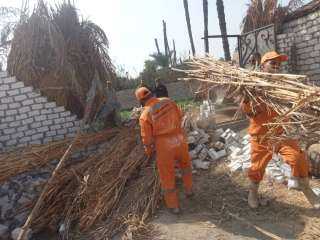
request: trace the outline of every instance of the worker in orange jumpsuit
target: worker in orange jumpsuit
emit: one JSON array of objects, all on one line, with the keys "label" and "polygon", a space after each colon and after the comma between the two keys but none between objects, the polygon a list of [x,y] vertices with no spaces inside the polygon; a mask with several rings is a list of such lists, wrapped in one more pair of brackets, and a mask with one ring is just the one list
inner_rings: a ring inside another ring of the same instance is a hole
[{"label": "worker in orange jumpsuit", "polygon": [[[272,143],[263,136],[268,132],[268,127],[263,124],[272,122],[278,115],[274,110],[262,103],[252,103],[245,97],[242,102],[242,108],[250,119],[249,133],[251,136],[251,166],[248,172],[248,176],[251,181],[248,198],[248,203],[251,208],[257,208],[259,205],[259,200],[258,193],[259,183],[262,179],[268,162],[272,159],[273,152],[276,152],[280,154],[285,162],[291,166],[292,174],[293,178],[297,180],[299,184],[299,190],[302,190],[307,199],[316,209],[320,209],[320,203],[319,199],[312,190],[309,185],[308,170],[308,162],[305,153],[301,150],[297,141],[292,139],[283,140],[276,143]],[[272,52],[268,52],[261,58],[261,67],[262,71],[270,73],[277,73],[281,63],[289,58],[285,55],[281,55],[273,51]],[[284,131],[280,126],[274,133],[279,135]]]},{"label": "worker in orange jumpsuit", "polygon": [[175,179],[175,164],[177,160],[182,173],[182,177],[185,193],[187,197],[191,197],[193,195],[192,188],[192,175],[191,162],[188,150],[188,146],[184,132],[181,127],[182,115],[181,111],[174,101],[168,98],[156,98],[152,96],[152,92],[148,89],[144,87],[139,87],[135,93],[136,97],[144,108],[139,120],[141,131],[141,135],[146,154],[150,157],[155,153],[158,172],[166,206],[170,209],[173,214],[178,214],[180,211],[178,196]]}]

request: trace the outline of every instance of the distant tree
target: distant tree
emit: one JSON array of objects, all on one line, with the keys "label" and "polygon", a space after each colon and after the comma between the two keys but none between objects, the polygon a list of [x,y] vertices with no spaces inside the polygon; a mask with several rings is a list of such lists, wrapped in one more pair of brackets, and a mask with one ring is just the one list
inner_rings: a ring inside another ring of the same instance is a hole
[{"label": "distant tree", "polygon": [[161,53],[160,54],[156,53],[149,55],[153,58],[152,60],[155,64],[158,67],[156,68],[160,67],[162,68],[169,67],[170,60],[170,56],[169,55],[167,56]]},{"label": "distant tree", "polygon": [[223,0],[217,0],[216,3],[218,16],[220,29],[222,37],[223,48],[224,50],[225,60],[230,62],[231,58],[229,44],[227,36],[227,29],[226,25],[224,7]]},{"label": "distant tree", "polygon": [[188,4],[188,0],[183,0],[185,12],[186,20],[188,31],[190,43],[193,56],[195,56],[195,49],[192,33],[190,18]]}]

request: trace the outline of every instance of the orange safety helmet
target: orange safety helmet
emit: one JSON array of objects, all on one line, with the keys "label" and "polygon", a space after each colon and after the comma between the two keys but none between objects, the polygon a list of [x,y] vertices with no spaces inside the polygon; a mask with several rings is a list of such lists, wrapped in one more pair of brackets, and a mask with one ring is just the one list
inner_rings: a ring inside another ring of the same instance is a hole
[{"label": "orange safety helmet", "polygon": [[265,53],[262,58],[261,61],[261,65],[263,65],[266,61],[273,60],[280,60],[278,61],[283,62],[288,61],[288,56],[283,54],[280,54],[275,51],[272,51]]},{"label": "orange safety helmet", "polygon": [[151,95],[151,91],[147,88],[145,87],[141,87],[139,88],[135,91],[135,95],[137,99],[137,100],[141,101],[145,99]]}]

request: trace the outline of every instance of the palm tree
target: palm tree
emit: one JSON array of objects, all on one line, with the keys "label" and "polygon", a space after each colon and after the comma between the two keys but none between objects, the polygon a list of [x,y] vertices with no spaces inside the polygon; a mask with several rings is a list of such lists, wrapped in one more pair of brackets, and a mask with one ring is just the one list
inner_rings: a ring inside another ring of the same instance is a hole
[{"label": "palm tree", "polygon": [[304,0],[290,0],[287,6],[281,6],[278,0],[252,0],[248,5],[248,7],[246,15],[242,21],[242,32],[245,33],[261,27],[266,26],[270,24],[276,24],[276,25],[280,24],[285,17],[293,11],[300,7],[304,4]]},{"label": "palm tree", "polygon": [[195,49],[193,39],[191,27],[189,12],[188,5],[188,0],[183,0],[185,12],[187,27],[188,27],[188,31],[191,47],[192,53],[194,57],[195,55]]},{"label": "palm tree", "polygon": [[204,22],[204,35],[205,39],[204,37],[205,52],[208,53],[209,53],[209,43],[208,38],[206,38],[208,35],[208,0],[203,0],[203,6]]},{"label": "palm tree", "polygon": [[218,0],[216,1],[218,16],[219,22],[222,38],[223,47],[224,51],[225,59],[226,61],[230,61],[231,59],[230,53],[229,44],[227,36],[227,31],[225,17],[223,0]]}]

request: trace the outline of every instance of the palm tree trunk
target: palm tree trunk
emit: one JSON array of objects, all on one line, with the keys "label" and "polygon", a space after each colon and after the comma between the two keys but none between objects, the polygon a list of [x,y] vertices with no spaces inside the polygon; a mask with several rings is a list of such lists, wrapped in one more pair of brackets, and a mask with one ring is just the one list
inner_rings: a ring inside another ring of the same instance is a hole
[{"label": "palm tree trunk", "polygon": [[193,38],[192,34],[190,18],[189,13],[188,4],[188,0],[183,0],[185,12],[187,27],[188,27],[188,31],[191,47],[192,53],[194,57],[195,55],[195,50]]},{"label": "palm tree trunk", "polygon": [[166,23],[163,19],[163,34],[164,40],[165,56],[166,56],[168,57],[170,53],[169,50],[167,35],[166,28]]},{"label": "palm tree trunk", "polygon": [[157,52],[159,56],[161,52],[160,51],[160,50],[157,38],[154,39],[157,51]]},{"label": "palm tree trunk", "polygon": [[218,0],[216,1],[218,16],[219,22],[222,38],[223,47],[224,51],[225,59],[226,61],[230,61],[231,59],[230,53],[229,44],[227,36],[227,31],[225,17],[223,0]]},{"label": "palm tree trunk", "polygon": [[175,41],[173,38],[173,62],[175,67],[177,64],[176,48],[175,44]]},{"label": "palm tree trunk", "polygon": [[203,0],[203,6],[204,22],[204,37],[205,37],[204,39],[205,53],[209,53],[209,41],[207,37],[208,37],[208,0]]}]

